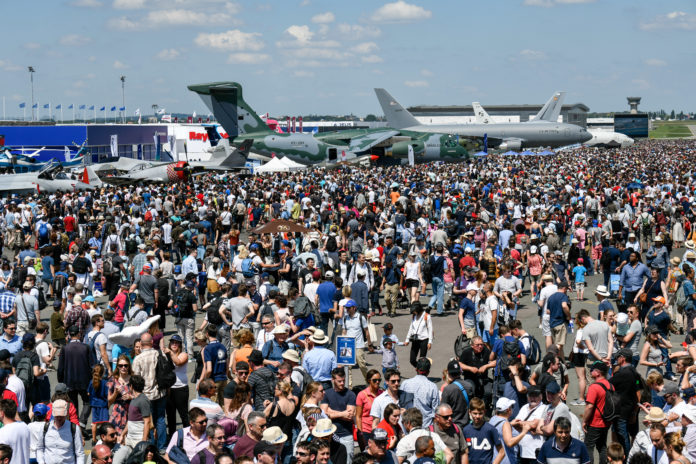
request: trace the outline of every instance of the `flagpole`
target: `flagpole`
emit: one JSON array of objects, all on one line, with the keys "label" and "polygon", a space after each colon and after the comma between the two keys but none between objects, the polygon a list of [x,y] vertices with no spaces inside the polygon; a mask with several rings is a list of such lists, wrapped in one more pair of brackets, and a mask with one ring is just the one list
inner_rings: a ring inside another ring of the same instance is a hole
[{"label": "flagpole", "polygon": [[5,105],[6,101],[5,100],[5,96],[3,96],[3,120],[6,120],[6,109]]},{"label": "flagpole", "polygon": [[23,109],[23,121],[26,121],[26,104]]},{"label": "flagpole", "polygon": [[74,125],[75,122],[75,108],[74,104],[70,105],[72,106],[73,114],[72,121]]},{"label": "flagpole", "polygon": [[96,106],[93,106],[94,110],[94,121],[96,125],[97,119],[96,110]]},{"label": "flagpole", "polygon": [[60,109],[61,111],[61,123],[64,122],[63,113],[63,109],[62,104]]},{"label": "flagpole", "polygon": [[52,120],[53,119],[52,114],[52,105],[53,104],[49,103],[49,120]]}]

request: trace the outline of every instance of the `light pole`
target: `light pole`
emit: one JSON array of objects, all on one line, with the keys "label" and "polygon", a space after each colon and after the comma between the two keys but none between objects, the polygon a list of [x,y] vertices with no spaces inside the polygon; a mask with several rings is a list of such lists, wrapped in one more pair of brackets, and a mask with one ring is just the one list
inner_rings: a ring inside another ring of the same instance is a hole
[{"label": "light pole", "polygon": [[124,108],[122,112],[122,122],[126,123],[125,122],[125,83],[126,75],[121,75],[120,78],[122,85],[122,108]]},{"label": "light pole", "polygon": [[31,94],[32,114],[32,121],[34,121],[34,96],[33,75],[35,71],[35,70],[32,66],[28,66],[28,72],[30,73],[31,89]]},{"label": "light pole", "polygon": [[158,104],[152,104],[153,114],[156,119],[157,117],[157,111],[159,107]]}]

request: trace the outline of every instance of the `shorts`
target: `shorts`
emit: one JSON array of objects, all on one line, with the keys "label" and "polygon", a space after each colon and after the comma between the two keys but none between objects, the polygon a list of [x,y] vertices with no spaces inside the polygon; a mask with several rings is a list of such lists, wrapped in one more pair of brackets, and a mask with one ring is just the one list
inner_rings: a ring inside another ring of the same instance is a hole
[{"label": "shorts", "polygon": [[416,279],[406,279],[406,287],[409,288],[418,288],[420,285],[420,281]]},{"label": "shorts", "polygon": [[601,244],[597,246],[593,246],[591,249],[591,259],[594,261],[601,260],[602,252],[602,246]]},{"label": "shorts", "polygon": [[573,352],[572,357],[572,363],[573,367],[584,367],[587,363],[587,353]]},{"label": "shorts", "polygon": [[565,345],[567,334],[567,329],[565,324],[562,324],[555,327],[551,328],[554,343],[561,346]]},{"label": "shorts", "polygon": [[495,328],[492,337],[489,333],[489,330],[487,329],[482,332],[482,338],[484,342],[485,343],[491,345],[489,346],[493,346],[493,344],[498,338],[498,328]]},{"label": "shorts", "polygon": [[545,337],[550,337],[553,335],[552,334],[550,326],[550,315],[544,315],[542,318],[542,335]]},{"label": "shorts", "polygon": [[576,292],[581,292],[584,290],[585,286],[585,282],[576,282],[575,284],[575,288]]}]

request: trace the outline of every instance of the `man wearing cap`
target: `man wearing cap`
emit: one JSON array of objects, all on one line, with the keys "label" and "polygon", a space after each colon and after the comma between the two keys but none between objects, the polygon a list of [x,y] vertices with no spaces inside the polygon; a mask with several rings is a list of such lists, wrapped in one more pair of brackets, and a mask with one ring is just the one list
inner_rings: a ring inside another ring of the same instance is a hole
[{"label": "man wearing cap", "polygon": [[289,332],[289,327],[285,324],[281,324],[273,328],[272,332],[273,338],[265,343],[261,349],[262,354],[264,359],[263,364],[271,369],[275,373],[282,362],[282,354],[290,348],[287,341]]},{"label": "man wearing cap", "polygon": [[76,428],[74,424],[67,420],[68,410],[68,404],[65,400],[59,399],[52,403],[51,419],[48,423],[48,428],[44,433],[39,435],[36,447],[37,462],[49,464],[81,463],[85,463],[85,455],[80,432]]},{"label": "man wearing cap", "polygon": [[681,429],[681,418],[688,404],[681,398],[679,387],[676,383],[668,382],[658,394],[659,396],[663,397],[666,403],[665,408],[669,410],[666,413],[666,426],[668,429],[677,428]]},{"label": "man wearing cap", "polygon": [[326,389],[331,388],[331,373],[337,366],[337,362],[335,354],[332,350],[327,349],[327,344],[331,341],[322,329],[316,329],[312,335],[307,338],[309,346],[308,350],[305,354],[302,362],[302,366],[307,373],[316,381],[322,383]]},{"label": "man wearing cap", "polygon": [[373,458],[376,464],[397,464],[399,461],[394,451],[388,449],[389,440],[387,431],[381,428],[375,428],[368,438],[368,442],[365,453],[372,458]]},{"label": "man wearing cap", "polygon": [[374,284],[374,278],[371,263],[366,262],[366,255],[362,253],[357,253],[357,259],[354,263],[349,274],[348,279],[343,285],[351,285],[358,280],[358,275],[361,270],[364,274],[363,278],[365,282],[369,289],[373,288]]},{"label": "man wearing cap", "polygon": [[[370,338],[367,320],[363,314],[358,312],[355,301],[350,298],[344,305],[346,313],[338,322],[342,328],[342,335],[355,339],[356,358],[356,362],[366,382],[367,382],[366,348],[373,352],[371,345],[372,341]],[[348,379],[349,389],[353,388],[352,370],[352,366],[345,366],[348,373]]]},{"label": "man wearing cap", "polygon": [[57,370],[57,378],[58,382],[63,383],[67,386],[71,403],[75,406],[76,412],[78,414],[78,398],[82,398],[83,406],[81,414],[79,414],[80,424],[82,428],[86,427],[91,409],[87,389],[89,383],[92,379],[91,372],[96,360],[88,345],[81,342],[81,337],[77,326],[71,326],[68,330],[69,341],[64,348],[60,352]]},{"label": "man wearing cap", "polygon": [[[90,324],[90,317],[87,311],[83,308],[81,304],[74,304],[76,289],[72,287],[67,288],[68,294],[68,300],[66,303],[66,309],[64,319],[64,326],[68,329],[73,326],[77,327],[80,339],[83,339]],[[72,297],[73,303],[69,302]],[[72,288],[72,294],[70,293]]]},{"label": "man wearing cap", "polygon": [[195,324],[195,314],[198,309],[198,301],[194,293],[195,285],[192,281],[186,281],[183,287],[176,289],[168,305],[169,309],[173,312],[176,318],[175,322],[178,334],[185,342],[185,348],[190,359],[193,359],[193,335]]},{"label": "man wearing cap", "polygon": [[435,414],[435,410],[440,403],[440,395],[437,387],[428,377],[431,367],[431,361],[425,357],[421,357],[416,364],[416,375],[413,377],[404,381],[401,386],[402,391],[410,393],[414,396],[414,406],[421,411],[423,426],[431,426]]},{"label": "man wearing cap", "polygon": [[[519,448],[519,443],[522,439],[530,430],[531,424],[528,422],[524,422],[517,428],[513,428],[509,420],[513,414],[513,408],[517,406],[517,402],[507,397],[501,397],[496,402],[495,411],[495,415],[489,420],[489,424],[496,428],[501,439],[505,452],[501,464],[515,464],[518,462]],[[436,423],[438,424],[443,420],[436,416]]]},{"label": "man wearing cap", "polygon": [[664,244],[661,236],[657,235],[654,239],[653,244],[648,250],[646,254],[646,259],[649,255],[653,258],[648,261],[649,267],[658,269],[658,274],[661,280],[665,280],[667,276],[667,271],[669,263],[669,252],[667,248]]},{"label": "man wearing cap", "polygon": [[36,324],[40,319],[40,312],[37,298],[32,295],[31,296],[32,284],[27,281],[22,284],[22,292],[17,297],[14,302],[16,312],[17,328],[16,335],[21,337],[27,332],[35,330]]},{"label": "man wearing cap", "polygon": [[397,301],[400,289],[403,283],[403,275],[399,266],[395,266],[396,256],[395,252],[393,256],[385,254],[384,263],[385,267],[383,271],[383,278],[380,290],[385,292],[384,296],[388,312],[390,317],[394,317],[396,315]]},{"label": "man wearing cap", "polygon": [[[534,430],[543,425],[545,416],[547,411],[547,405],[543,403],[543,393],[541,389],[535,385],[527,386],[527,404],[521,406],[516,418],[519,421],[516,426],[520,430],[525,422],[529,424],[530,430]],[[525,463],[536,458],[536,451],[544,444],[544,436],[535,434],[527,434],[519,441],[520,451],[520,462]]]},{"label": "man wearing cap", "polygon": [[[638,431],[638,422],[637,415],[639,410],[638,405],[638,400],[639,386],[641,382],[640,376],[632,364],[634,353],[630,348],[625,347],[617,351],[614,357],[614,363],[615,367],[611,378],[609,381],[614,387],[620,398],[620,417],[614,424],[614,430],[625,450],[630,450],[630,445],[631,441],[636,435]],[[633,305],[631,309],[636,312],[638,310]]]},{"label": "man wearing cap", "polygon": [[32,375],[28,377],[29,383],[23,381],[25,389],[25,404],[18,406],[20,417],[28,422],[29,416],[27,412],[30,404],[37,404],[36,379],[40,376],[42,376],[48,372],[40,367],[41,363],[38,355],[35,350],[35,335],[30,333],[25,333],[22,338],[22,350],[15,355],[12,360],[12,365],[17,375],[21,372],[30,368]]},{"label": "man wearing cap", "polygon": [[274,389],[276,381],[276,377],[274,372],[269,367],[264,365],[264,360],[261,351],[257,350],[252,350],[248,357],[248,362],[250,366],[251,373],[247,381],[251,390],[252,405],[256,411],[263,411],[266,400],[273,401],[274,397]]},{"label": "man wearing cap", "polygon": [[646,453],[651,445],[650,431],[655,428],[659,428],[664,435],[665,431],[665,428],[663,424],[666,420],[666,416],[664,412],[661,408],[653,406],[647,410],[643,423],[646,427],[636,435],[629,453],[627,455],[627,460],[637,453]]},{"label": "man wearing cap", "polygon": [[554,432],[554,422],[560,417],[564,417],[570,420],[570,411],[568,407],[561,399],[561,388],[555,380],[545,385],[547,405],[545,413],[543,417],[542,426],[541,430],[546,437],[550,437]]},{"label": "man wearing cap", "polygon": [[591,364],[590,369],[590,374],[594,382],[589,385],[586,396],[586,404],[582,420],[583,428],[586,432],[585,438],[584,442],[590,455],[592,464],[594,461],[594,452],[596,447],[599,454],[599,463],[605,463],[607,458],[607,436],[611,424],[606,422],[603,417],[606,394],[606,390],[614,390],[614,388],[606,378],[608,370],[607,362],[598,360]]},{"label": "man wearing cap", "polygon": [[136,273],[134,282],[129,289],[132,294],[137,288],[139,297],[142,298],[147,315],[151,315],[155,304],[158,300],[159,296],[159,291],[157,287],[157,279],[151,274],[152,268],[150,264],[144,264],[142,267],[142,273]]}]

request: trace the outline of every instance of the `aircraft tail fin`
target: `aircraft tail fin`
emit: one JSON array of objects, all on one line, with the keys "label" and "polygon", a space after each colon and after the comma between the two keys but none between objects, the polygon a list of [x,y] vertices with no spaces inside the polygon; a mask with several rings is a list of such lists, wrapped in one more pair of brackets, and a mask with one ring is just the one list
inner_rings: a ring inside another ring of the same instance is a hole
[{"label": "aircraft tail fin", "polygon": [[479,102],[473,102],[472,105],[474,112],[476,123],[481,124],[488,124],[493,122],[492,118],[489,115],[481,105]]},{"label": "aircraft tail fin", "polygon": [[558,117],[560,113],[565,96],[566,92],[555,92],[542,108],[535,116],[534,121],[541,121],[558,122]]},{"label": "aircraft tail fin", "polygon": [[251,147],[253,143],[253,139],[246,139],[242,144],[232,151],[229,154],[225,159],[221,161],[219,167],[225,169],[235,169],[239,168],[244,167],[249,155]]},{"label": "aircraft tail fin", "polygon": [[383,110],[390,127],[397,129],[403,129],[409,127],[421,125],[421,123],[409,112],[404,108],[384,89],[380,88],[374,89],[379,102]]},{"label": "aircraft tail fin", "polygon": [[98,187],[102,185],[103,183],[98,175],[94,170],[91,165],[85,167],[82,174],[79,179],[81,182],[91,186]]},{"label": "aircraft tail fin", "polygon": [[244,100],[242,94],[242,86],[234,82],[216,82],[203,84],[189,85],[188,89],[198,94],[211,112],[220,123],[231,138],[250,133],[267,133],[272,134],[273,132],[251,107]]},{"label": "aircraft tail fin", "polygon": [[71,156],[70,149],[66,146],[64,146],[64,158],[65,162],[69,162],[71,160]]}]

